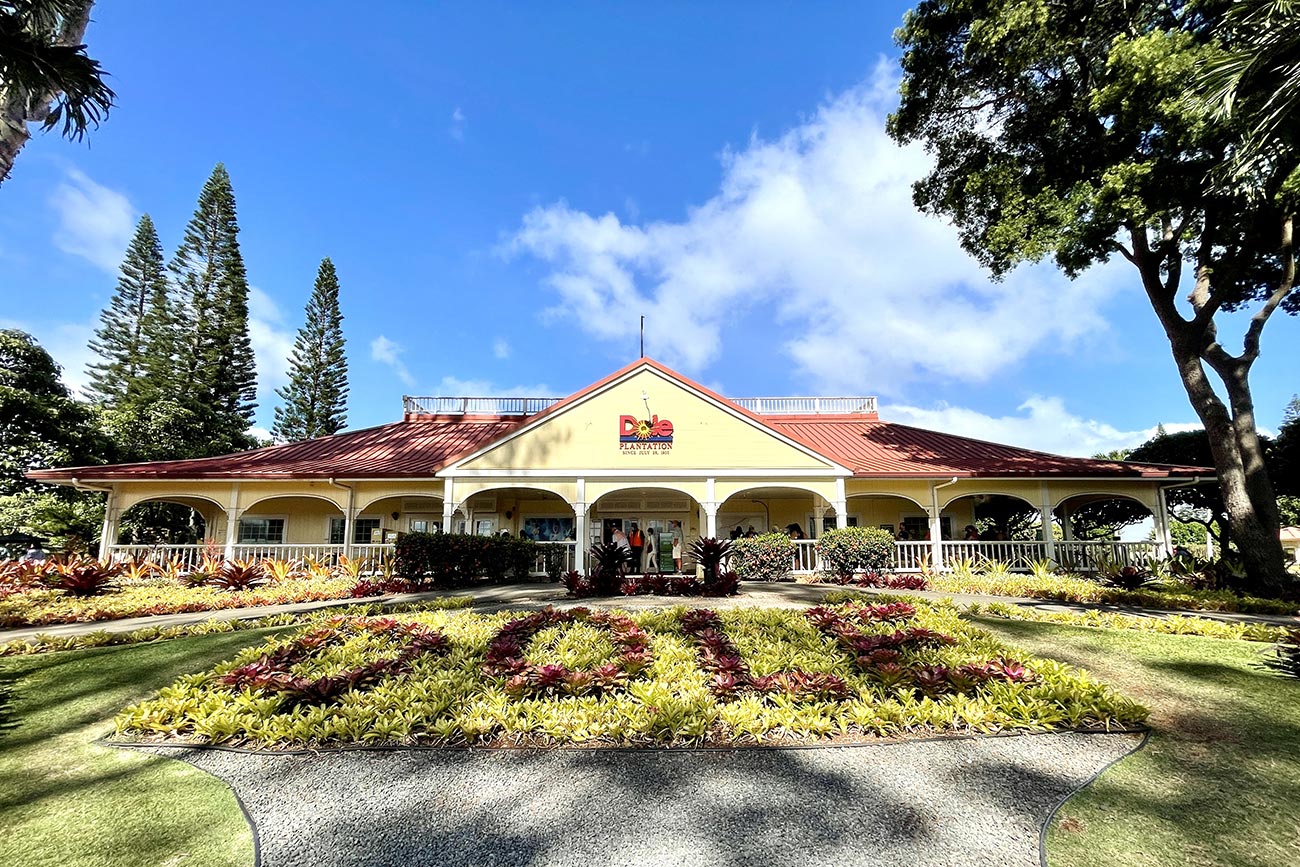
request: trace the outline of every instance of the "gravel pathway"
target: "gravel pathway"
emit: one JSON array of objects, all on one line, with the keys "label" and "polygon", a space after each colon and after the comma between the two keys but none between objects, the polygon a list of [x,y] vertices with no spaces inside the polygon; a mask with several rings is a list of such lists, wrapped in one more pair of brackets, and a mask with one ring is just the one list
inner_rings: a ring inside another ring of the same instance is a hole
[{"label": "gravel pathway", "polygon": [[780,865],[982,865],[1038,867],[1040,830],[1056,803],[1141,743],[1138,735],[1064,734],[908,742],[851,747],[718,751],[589,750],[513,751],[420,750],[280,755],[153,747],[148,752],[185,760],[233,785],[257,826],[263,867],[414,865],[715,865],[769,867]]}]

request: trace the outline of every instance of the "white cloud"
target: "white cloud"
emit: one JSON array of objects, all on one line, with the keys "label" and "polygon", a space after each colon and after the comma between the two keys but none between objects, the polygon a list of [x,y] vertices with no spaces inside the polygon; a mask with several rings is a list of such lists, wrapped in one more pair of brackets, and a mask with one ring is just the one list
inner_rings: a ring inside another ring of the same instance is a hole
[{"label": "white cloud", "polygon": [[453,138],[457,140],[463,140],[466,120],[465,116],[461,108],[458,105],[454,110],[451,116],[451,122],[450,133]]},{"label": "white cloud", "polygon": [[55,246],[62,251],[83,258],[107,272],[116,274],[134,230],[137,213],[126,196],[95,182],[79,170],[69,169],[50,197],[50,204],[58,214],[59,222],[53,238]]},{"label": "white cloud", "polygon": [[405,350],[401,345],[383,335],[378,335],[371,343],[370,347],[372,359],[389,366],[405,386],[412,387],[416,381],[400,357]]},{"label": "white cloud", "polygon": [[292,352],[295,333],[285,325],[283,315],[275,301],[269,294],[254,285],[249,288],[249,335],[257,364],[259,401],[264,406],[278,401],[273,390],[288,383],[289,359]]},{"label": "white cloud", "polygon": [[[1075,415],[1068,410],[1060,397],[1033,396],[1020,405],[1014,415],[992,416],[967,408],[944,405],[928,408],[897,404],[881,404],[880,415],[884,420],[1063,455],[1088,456],[1117,449],[1135,447],[1155,435],[1156,425],[1140,430],[1121,430],[1108,423]],[[1163,427],[1170,433],[1199,429],[1198,423],[1166,422]]]},{"label": "white cloud", "polygon": [[672,327],[647,336],[650,354],[697,373],[723,353],[762,349],[726,327],[742,312],[764,311],[777,337],[769,346],[785,351],[810,387],[821,392],[857,389],[865,379],[879,392],[896,393],[907,380],[937,376],[960,381],[983,381],[1040,350],[1064,350],[1107,327],[1096,308],[1111,292],[1104,268],[1071,283],[1049,266],[1023,267],[996,284],[959,246],[955,229],[940,220],[920,214],[912,205],[910,184],[925,173],[930,159],[917,147],[900,148],[884,132],[884,117],[894,97],[891,74],[881,69],[870,80],[823,105],[812,118],[773,141],[753,137],[743,149],[724,152],[719,192],[678,221],[626,224],[613,213],[595,215],[558,203],[529,212],[508,245],[509,252],[534,256],[551,266],[544,282],[560,296],[547,318],[569,317],[597,339],[623,342],[635,337],[639,311],[672,310]]},{"label": "white cloud", "polygon": [[553,397],[557,396],[547,384],[522,384],[510,386],[498,386],[488,380],[480,379],[462,379],[452,376],[444,376],[438,384],[436,391],[437,396],[504,397]]},{"label": "white cloud", "polygon": [[497,337],[493,342],[492,347],[495,358],[499,360],[504,360],[510,357],[512,349],[510,343],[504,338]]}]

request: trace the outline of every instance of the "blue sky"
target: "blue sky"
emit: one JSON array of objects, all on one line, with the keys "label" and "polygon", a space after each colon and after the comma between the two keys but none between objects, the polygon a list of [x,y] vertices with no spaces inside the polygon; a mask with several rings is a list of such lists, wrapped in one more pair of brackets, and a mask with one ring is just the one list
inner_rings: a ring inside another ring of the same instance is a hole
[{"label": "blue sky", "polygon": [[[354,2],[184,4],[137,1],[99,4],[87,39],[108,71],[121,104],[85,146],[38,134],[0,192],[0,322],[32,331],[53,353],[73,386],[84,381],[85,343],[114,285],[116,264],[140,213],[152,214],[170,255],[213,164],[223,160],[233,177],[250,280],[262,391],[259,424],[268,427],[290,344],[321,257],[331,256],[340,274],[351,374],[351,427],[399,418],[401,394],[569,393],[636,358],[638,316],[647,315],[647,353],[728,395],[879,394],[884,418],[1078,455],[1140,442],[1159,421],[1175,429],[1194,421],[1158,325],[1125,264],[1108,265],[1071,284],[1048,266],[1027,267],[995,285],[957,247],[952,229],[911,209],[908,184],[926,169],[922,152],[896,148],[882,133],[895,88],[892,33],[908,4],[377,4],[360,15]],[[1262,425],[1275,428],[1293,391],[1300,324],[1279,314],[1268,328],[1253,383]]]}]

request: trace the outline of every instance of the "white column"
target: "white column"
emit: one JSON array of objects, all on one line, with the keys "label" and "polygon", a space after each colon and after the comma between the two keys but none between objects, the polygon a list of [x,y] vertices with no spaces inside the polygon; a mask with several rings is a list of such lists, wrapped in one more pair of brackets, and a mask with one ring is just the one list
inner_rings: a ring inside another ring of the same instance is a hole
[{"label": "white column", "polygon": [[716,498],[716,478],[707,478],[705,482],[705,500],[701,505],[704,516],[702,524],[703,535],[709,538],[717,538],[717,516],[720,506]]},{"label": "white column", "polygon": [[355,530],[355,521],[358,513],[351,503],[351,494],[349,505],[344,511],[344,517],[345,521],[344,525],[342,549],[343,556],[351,558],[353,549],[352,549]]},{"label": "white column", "polygon": [[224,550],[224,557],[228,560],[234,559],[235,552],[234,549],[237,542],[237,536],[239,521],[242,514],[242,510],[235,508],[230,508],[226,510],[226,534]]},{"label": "white column", "polygon": [[575,502],[573,506],[575,514],[575,536],[574,569],[580,573],[585,575],[586,567],[586,549],[588,542],[588,517],[589,511],[588,504],[584,502]]},{"label": "white column", "polygon": [[1166,491],[1162,488],[1157,488],[1156,528],[1157,538],[1161,546],[1161,556],[1168,557],[1172,555],[1173,548],[1171,530],[1168,511]]},{"label": "white column", "polygon": [[836,513],[837,521],[837,527],[844,528],[848,526],[847,503],[845,484],[845,479],[841,477],[835,479],[835,499],[832,505]]},{"label": "white column", "polygon": [[442,532],[447,533],[451,532],[455,508],[454,485],[454,480],[450,477],[444,477],[443,506],[443,515]]},{"label": "white column", "polygon": [[1054,560],[1056,555],[1053,528],[1053,510],[1046,484],[1040,484],[1040,518],[1042,525],[1046,559]]},{"label": "white column", "polygon": [[1069,506],[1068,501],[1062,503],[1060,508],[1063,537],[1064,541],[1074,541],[1074,532],[1072,522],[1072,511]]},{"label": "white column", "polygon": [[929,521],[931,552],[931,569],[940,572],[943,568],[942,527],[940,519],[941,510],[936,504],[927,509]]},{"label": "white column", "polygon": [[234,548],[237,543],[239,519],[242,515],[243,510],[239,508],[239,496],[240,486],[237,482],[231,484],[229,503],[226,513],[226,534],[224,550],[224,556],[226,560],[234,559]]},{"label": "white column", "polygon": [[99,549],[99,560],[107,561],[111,553],[111,549],[117,540],[120,511],[118,504],[117,490],[113,487],[106,493],[105,514],[101,532],[101,537]]}]

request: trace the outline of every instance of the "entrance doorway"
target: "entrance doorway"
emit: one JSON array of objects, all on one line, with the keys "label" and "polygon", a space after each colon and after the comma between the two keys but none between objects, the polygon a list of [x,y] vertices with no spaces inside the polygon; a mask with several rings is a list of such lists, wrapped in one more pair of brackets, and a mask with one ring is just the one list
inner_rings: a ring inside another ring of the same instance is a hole
[{"label": "entrance doorway", "polygon": [[657,566],[657,572],[675,572],[673,552],[675,542],[679,551],[684,550],[686,543],[683,519],[658,516],[636,516],[632,517],[602,517],[600,525],[601,541],[610,545],[615,529],[620,530],[631,539],[634,528],[642,534],[644,541],[641,562],[632,565],[631,572],[638,574]]}]

